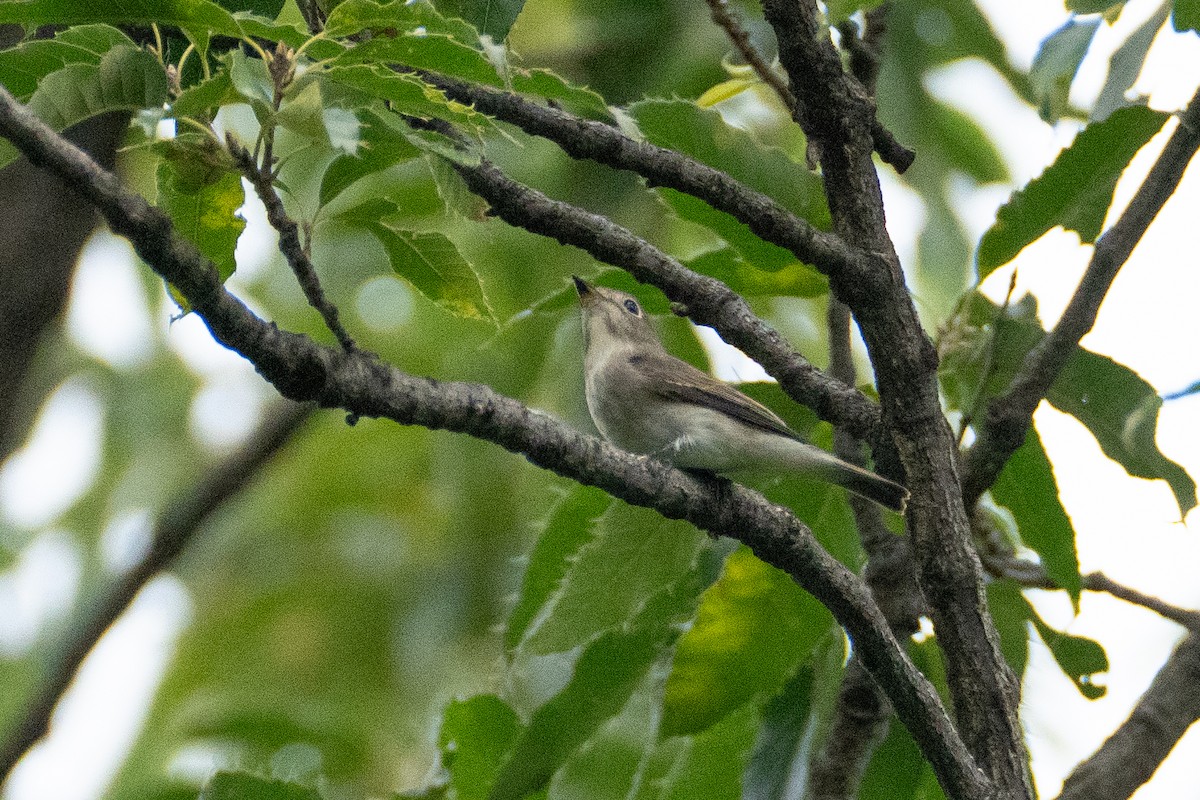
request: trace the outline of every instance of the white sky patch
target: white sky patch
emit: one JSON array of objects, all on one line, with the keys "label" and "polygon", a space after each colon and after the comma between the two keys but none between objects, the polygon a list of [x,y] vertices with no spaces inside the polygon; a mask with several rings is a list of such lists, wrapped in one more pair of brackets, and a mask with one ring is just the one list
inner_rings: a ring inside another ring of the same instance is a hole
[{"label": "white sky patch", "polygon": [[70,611],[77,593],[82,569],[82,559],[77,541],[64,531],[50,530],[40,534],[19,553],[9,569],[0,574],[0,608],[5,610],[0,616],[0,657],[10,659],[23,658],[49,625],[59,621]]},{"label": "white sky patch", "polygon": [[69,379],[50,395],[39,414],[27,443],[0,467],[0,513],[6,521],[25,528],[36,529],[47,525],[64,512],[84,494],[94,481],[101,460],[104,425],[104,405],[99,395],[84,378],[76,376]]},{"label": "white sky patch", "polygon": [[190,600],[181,582],[166,574],[153,580],[138,594],[130,608],[102,638],[88,658],[54,714],[49,734],[19,763],[5,787],[3,800],[84,800],[101,797],[143,725],[147,710],[171,657],[176,642],[191,613]]},{"label": "white sky patch", "polygon": [[67,329],[73,343],[86,353],[118,369],[129,369],[143,365],[153,356],[154,346],[148,306],[143,285],[136,271],[140,268],[127,241],[103,230],[94,234],[82,249],[67,310]]}]

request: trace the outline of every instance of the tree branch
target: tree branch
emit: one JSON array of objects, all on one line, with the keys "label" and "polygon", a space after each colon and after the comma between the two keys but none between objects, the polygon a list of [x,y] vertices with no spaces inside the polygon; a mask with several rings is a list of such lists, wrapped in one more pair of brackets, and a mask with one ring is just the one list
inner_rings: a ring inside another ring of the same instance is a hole
[{"label": "tree branch", "polygon": [[665,253],[605,217],[551,198],[510,178],[486,160],[478,166],[454,165],[470,190],[486,200],[501,219],[511,224],[583,249],[598,260],[626,269],[638,281],[656,286],[671,300],[686,305],[688,316],[697,323],[714,327],[726,341],[744,351],[762,365],[794,400],[812,408],[822,418],[845,428],[861,439],[873,440],[878,430],[879,408],[853,387],[831,378],[789,347],[781,335],[753,313],[744,299],[718,280],[691,271]]},{"label": "tree branch", "polygon": [[369,357],[324,347],[261,320],[222,287],[215,269],[173,230],[170,220],[57,135],[0,88],[0,131],[35,163],[44,165],[94,203],[116,233],[128,237],[143,260],[182,292],[219,342],[244,355],[285,397],[316,401],[323,407],[340,407],[356,415],[384,417],[397,422],[470,434],[525,456],[530,462],[587,485],[594,485],[630,503],[653,508],[666,517],[686,520],[716,535],[734,534],[765,561],[782,569],[833,612],[921,747],[950,797],[991,798],[991,786],[973,763],[930,684],[904,655],[861,581],[822,549],[810,532],[789,510],[771,504],[754,491],[723,480],[693,476],[654,459],[638,458],[478,384],[444,382],[411,376]]},{"label": "tree branch", "polygon": [[796,102],[786,82],[765,60],[760,52],[753,46],[747,33],[729,7],[727,0],[707,0],[714,23],[723,29],[744,60],[765,84],[771,88],[790,112],[794,111]]},{"label": "tree branch", "polygon": [[841,59],[821,26],[815,0],[764,0],[764,11],[777,36],[781,60],[803,113],[796,119],[819,148],[826,191],[836,234],[873,255],[876,267],[861,282],[850,285],[831,274],[831,287],[856,315],[874,365],[886,424],[893,435],[906,471],[906,484],[913,492],[908,519],[923,592],[930,604],[939,646],[943,648],[959,729],[970,750],[1005,798],[1028,798],[1033,794],[1026,773],[1023,735],[1016,715],[1019,685],[1000,653],[998,636],[987,610],[980,563],[973,548],[958,477],[953,436],[941,412],[936,374],[937,358],[904,285],[902,269],[886,230],[880,187],[872,158],[872,107],[858,83],[844,74]]},{"label": "tree branch", "polygon": [[473,106],[479,111],[515,125],[529,134],[551,140],[570,156],[637,173],[654,185],[671,188],[695,197],[739,220],[760,238],[791,251],[800,260],[828,275],[843,274],[851,281],[870,266],[860,253],[834,234],[820,230],[795,215],[769,197],[741,183],[726,174],[675,151],[630,138],[611,125],[579,118],[554,107],[540,105],[515,94],[480,86],[419,68],[412,72],[454,101]]},{"label": "tree branch", "polygon": [[1200,719],[1200,694],[1195,690],[1200,683],[1200,636],[1193,631],[1183,639],[1139,700],[1128,718],[1106,741],[1097,752],[1078,766],[1066,780],[1058,800],[1125,800],[1150,779],[1158,767],[1191,725]]},{"label": "tree branch", "polygon": [[272,167],[267,159],[260,168],[251,152],[228,133],[226,145],[234,164],[251,183],[266,209],[268,221],[279,234],[278,247],[294,274],[310,306],[318,311],[329,330],[333,333],[343,349],[349,352],[357,349],[355,342],[340,322],[338,308],[326,297],[306,247],[300,241],[298,225],[286,212],[281,198],[275,189]]},{"label": "tree branch", "polygon": [[167,502],[154,525],[150,547],[142,558],[110,588],[84,616],[80,625],[68,634],[46,676],[25,711],[0,748],[0,786],[4,783],[19,760],[48,730],[52,712],[74,679],[82,663],[100,638],[126,609],[149,580],[169,567],[211,516],[242,491],[309,417],[313,407],[287,403],[273,410],[258,429],[240,449],[208,470],[194,486]]},{"label": "tree branch", "polygon": [[1096,241],[1092,257],[1076,291],[1056,326],[1026,357],[1019,371],[1005,393],[990,403],[977,440],[966,456],[963,481],[966,503],[974,505],[982,493],[993,484],[1010,457],[1023,443],[1034,412],[1074,353],[1080,341],[1094,326],[1100,307],[1118,273],[1162,207],[1175,191],[1188,164],[1200,147],[1200,93],[1199,89],[1179,117],[1179,124],[1145,179],[1116,223]]}]

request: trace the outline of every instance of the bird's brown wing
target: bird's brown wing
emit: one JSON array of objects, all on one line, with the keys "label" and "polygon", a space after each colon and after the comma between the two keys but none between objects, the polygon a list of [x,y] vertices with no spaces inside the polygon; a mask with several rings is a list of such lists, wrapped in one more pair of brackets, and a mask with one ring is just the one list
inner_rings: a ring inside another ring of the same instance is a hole
[{"label": "bird's brown wing", "polygon": [[[692,366],[668,354],[663,354],[654,371],[657,379],[647,381],[654,385],[654,391],[665,399],[714,409],[738,420],[747,425],[794,439],[799,439],[798,435],[775,413],[730,385],[711,377]],[[635,356],[630,361],[630,366],[646,375],[649,359],[642,360]]]}]

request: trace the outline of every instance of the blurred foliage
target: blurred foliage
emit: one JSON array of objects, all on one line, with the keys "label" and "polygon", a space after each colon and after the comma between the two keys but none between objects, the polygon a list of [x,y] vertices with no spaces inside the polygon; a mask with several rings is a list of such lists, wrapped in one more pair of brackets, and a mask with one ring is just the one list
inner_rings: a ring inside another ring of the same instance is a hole
[{"label": "blurred foliage", "polygon": [[[847,653],[828,611],[746,550],[557,478],[479,440],[324,411],[202,533],[173,568],[190,607],[139,737],[109,791],[110,798],[343,798],[411,790],[414,798],[784,798],[828,726]],[[673,351],[704,367],[710,356],[659,293],[583,254],[489,217],[447,163],[492,159],[516,179],[620,222],[701,272],[727,282],[810,356],[824,352],[825,277],[698,200],[565,154],[448,99],[413,76],[379,66],[391,60],[541,97],[727,171],[823,229],[831,224],[820,181],[805,166],[805,139],[696,3],[550,0],[321,3],[329,34],[311,40],[294,0],[149,0],[111,5],[71,0],[0,1],[0,22],[63,27],[0,52],[0,81],[57,128],[112,108],[139,111],[121,159],[127,181],[169,213],[249,305],[281,327],[331,341],[278,255],[233,273],[234,246],[249,239],[234,211],[244,191],[210,126],[261,150],[262,131],[273,129],[283,203],[303,228],[325,288],[358,343],[412,374],[482,382],[588,431],[571,273],[639,294]],[[982,12],[965,0],[917,0],[893,4],[878,87],[881,118],[919,157],[902,179],[925,206],[916,263],[906,265],[929,328],[940,327],[945,405],[962,418],[978,417],[1044,335],[1031,301],[996,307],[972,287],[1056,224],[1095,240],[1122,168],[1164,119],[1123,99],[1167,13],[1167,4],[1117,53],[1104,110],[1043,176],[1013,195],[979,248],[977,273],[951,184],[1008,183],[1010,172],[987,130],[931,89],[931,75],[970,58],[986,64],[1026,103],[1072,118],[1068,89],[1093,33],[1120,9],[1109,3],[1071,5],[1081,16],[1047,41],[1031,76],[1016,70]],[[64,611],[0,654],[0,713],[9,725],[32,695],[64,629],[111,584],[114,523],[153,515],[223,455],[200,411],[223,379],[176,344],[177,331],[160,325],[143,360],[116,367],[59,335],[46,344],[33,382],[47,387],[82,381],[96,396],[103,427],[101,461],[85,491],[58,517],[40,526],[0,530],[0,566],[11,576],[34,545],[58,530],[79,554],[80,576]],[[1131,474],[1168,480],[1183,513],[1196,504],[1194,482],[1154,442],[1160,398],[1134,371],[1099,355],[1080,350],[1047,399],[1078,418]],[[1014,519],[1014,535],[1076,599],[1080,581],[1074,534],[1036,432],[1008,465],[989,500]],[[1097,695],[1092,676],[1108,668],[1098,644],[1050,629],[1010,582],[988,588],[1007,659],[1020,674],[1035,630],[1082,692]],[[797,512],[842,563],[860,569],[865,558],[843,493],[805,480],[767,480],[754,486]],[[865,776],[863,798],[939,797],[940,792],[907,732],[894,723]],[[771,384],[742,386],[816,443],[830,447],[832,432]],[[258,48],[275,41],[305,52],[298,78],[277,95]],[[755,4],[732,5],[770,61],[775,43]],[[943,692],[944,668],[934,638],[912,645],[913,657]],[[142,269],[139,300],[156,312],[170,304],[160,284]],[[271,392],[248,383],[220,401],[254,411]],[[454,125],[458,138],[403,122],[398,114]],[[1196,3],[1176,0],[1175,28],[1195,27]],[[834,23],[879,3],[828,3]],[[155,138],[161,119],[175,121],[175,139]],[[178,67],[173,87],[161,59]]]}]

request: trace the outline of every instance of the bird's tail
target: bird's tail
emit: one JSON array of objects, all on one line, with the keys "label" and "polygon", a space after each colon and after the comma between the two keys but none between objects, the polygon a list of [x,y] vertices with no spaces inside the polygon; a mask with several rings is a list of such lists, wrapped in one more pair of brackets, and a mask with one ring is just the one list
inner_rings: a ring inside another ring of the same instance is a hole
[{"label": "bird's tail", "polygon": [[867,470],[840,460],[827,465],[825,475],[827,480],[871,501],[896,512],[903,513],[910,494],[906,488],[898,483]]}]

